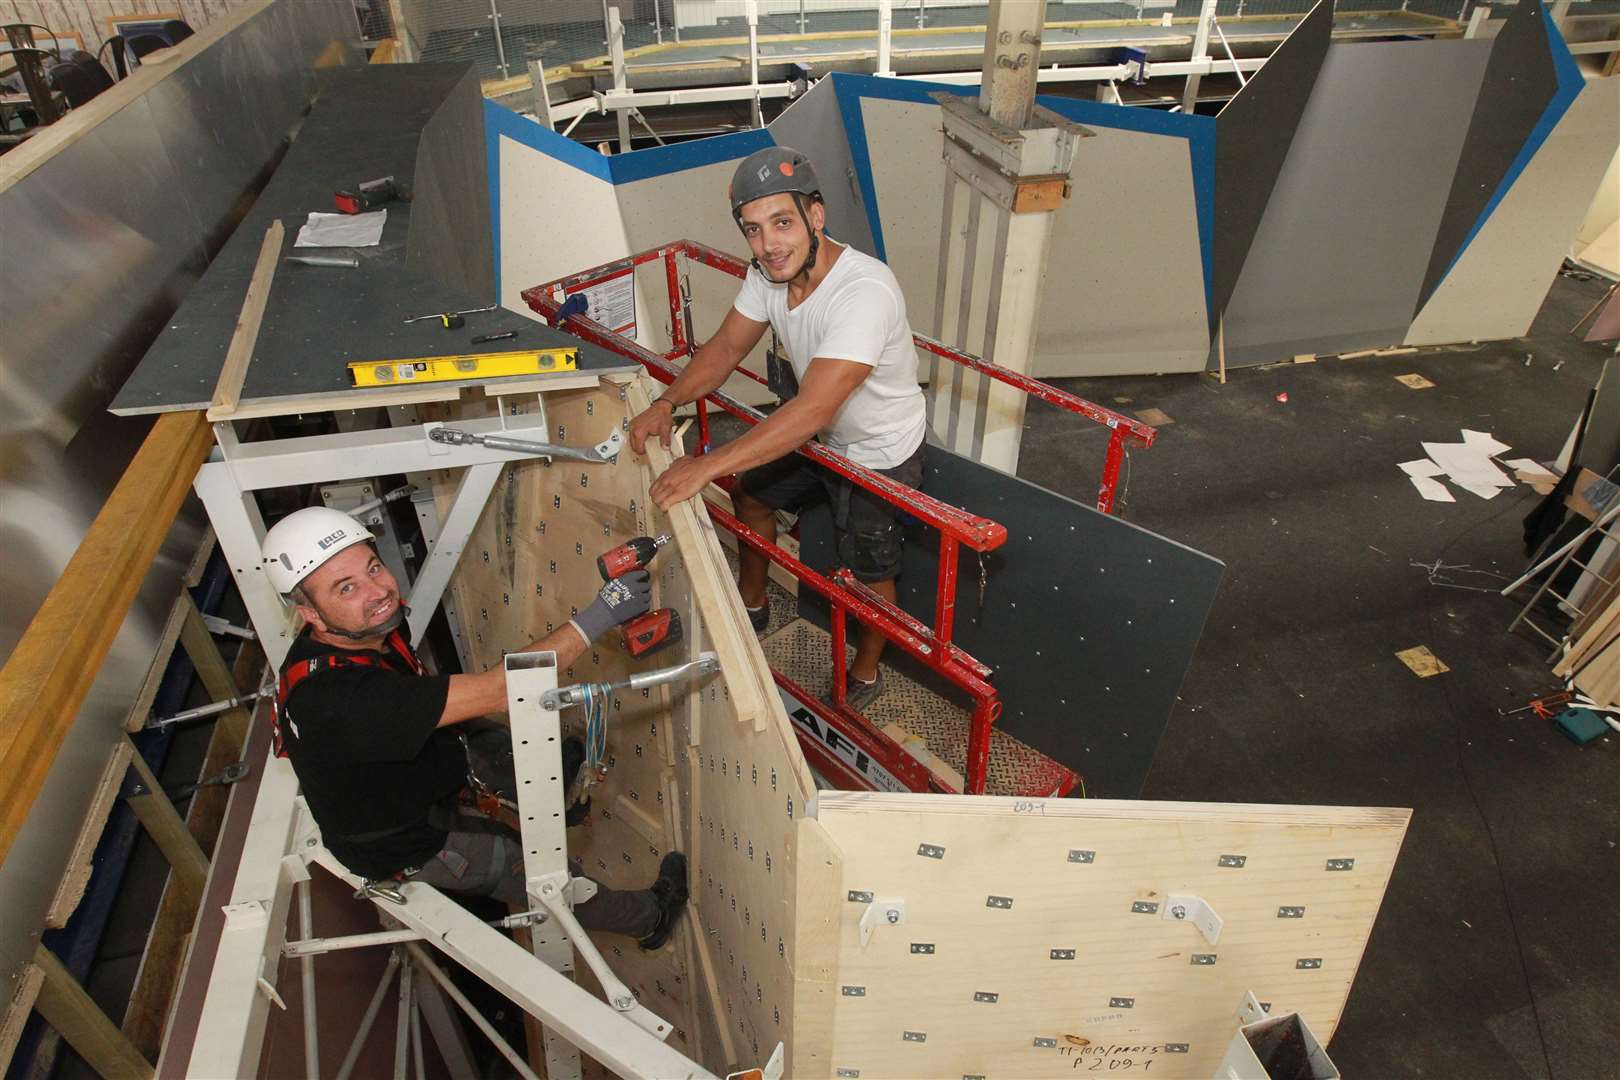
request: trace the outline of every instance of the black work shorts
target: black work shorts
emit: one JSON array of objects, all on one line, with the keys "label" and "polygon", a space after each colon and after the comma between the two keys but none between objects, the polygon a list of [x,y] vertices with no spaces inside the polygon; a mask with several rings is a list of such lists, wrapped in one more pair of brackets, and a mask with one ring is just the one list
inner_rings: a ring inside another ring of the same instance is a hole
[{"label": "black work shorts", "polygon": [[[892,580],[899,575],[902,550],[900,507],[795,453],[746,471],[739,479],[740,490],[769,507],[797,514],[824,501],[831,505],[839,563],[850,569],[857,579],[867,584]],[[892,469],[871,470],[899,483],[918,489],[922,488],[926,443],[922,442],[908,459]]]}]

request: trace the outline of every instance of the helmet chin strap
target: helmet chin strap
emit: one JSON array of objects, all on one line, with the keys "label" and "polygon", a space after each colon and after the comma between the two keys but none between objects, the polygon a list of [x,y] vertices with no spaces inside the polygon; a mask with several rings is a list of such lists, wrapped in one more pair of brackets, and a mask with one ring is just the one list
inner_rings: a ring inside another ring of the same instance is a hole
[{"label": "helmet chin strap", "polygon": [[402,603],[395,610],[388,620],[376,627],[369,628],[363,631],[352,631],[328,624],[325,632],[333,636],[355,641],[367,641],[386,636],[401,626],[409,614],[410,608]]}]

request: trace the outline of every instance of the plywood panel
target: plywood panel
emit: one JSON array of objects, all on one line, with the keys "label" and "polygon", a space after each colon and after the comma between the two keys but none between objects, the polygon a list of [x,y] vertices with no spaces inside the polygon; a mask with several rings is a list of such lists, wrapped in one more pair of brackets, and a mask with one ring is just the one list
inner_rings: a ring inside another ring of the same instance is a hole
[{"label": "plywood panel", "polygon": [[1620,140],[1620,83],[1613,79],[1591,79],[1415,318],[1402,344],[1423,345],[1514,337],[1528,332]]},{"label": "plywood panel", "polygon": [[[1276,1012],[1299,1011],[1324,1043],[1335,1029],[1407,825],[1406,810],[1055,800],[825,793],[818,820],[842,855],[842,888],[906,903],[902,923],[880,925],[864,948],[857,927],[868,904],[846,900],[841,906],[832,1065],[869,1077],[1068,1076],[1078,1071],[1130,1076],[1206,1077],[1212,1075],[1236,1026],[1235,1013],[1245,991],[1253,991]],[[1226,922],[1213,946],[1191,924],[1161,917],[1172,893],[1200,895]],[[1278,918],[1281,907],[1303,908],[1302,918]],[[1328,870],[1329,860],[1355,860],[1350,870]],[[1240,868],[1220,865],[1230,855],[1243,858]],[[1132,911],[1141,904],[1158,905],[1152,914]]]},{"label": "plywood panel", "polygon": [[1225,314],[1227,366],[1265,363],[1307,352],[1327,353],[1397,344],[1407,332],[1451,185],[1465,131],[1455,118],[1470,114],[1492,45],[1486,39],[1330,45]]},{"label": "plywood panel", "polygon": [[[490,128],[498,142],[498,206],[495,211],[498,251],[498,283],[501,305],[516,310],[527,310],[520,294],[525,289],[632,253],[620,216],[612,183],[500,134],[496,128]],[[486,105],[486,126],[500,118],[494,115],[499,106]],[[535,123],[508,113],[510,124]]]},{"label": "plywood panel", "polygon": [[[707,518],[685,503],[666,516],[647,501],[648,461],[626,454],[612,466],[534,462],[508,468],[474,532],[451,587],[476,668],[484,668],[563,622],[590,601],[601,583],[593,561],[600,552],[632,536],[670,531],[677,542],[654,562],[655,603],[677,608],[687,631],[684,644],[634,662],[605,637],[564,673],[567,680],[606,681],[717,651],[725,673],[690,693],[683,688],[617,696],[609,717],[607,781],[593,790],[590,822],[570,831],[570,852],[586,874],[617,888],[646,887],[666,850],[680,849],[690,857],[693,906],[673,945],[645,955],[624,939],[602,934],[598,942],[614,968],[644,1002],[676,1024],[675,1045],[718,1071],[738,1062],[764,1061],[779,1041],[793,1044],[795,838],[814,789],[775,693],[768,694],[763,656],[746,622]],[[575,445],[598,442],[646,402],[644,390],[609,387],[546,394],[543,405],[554,439]],[[505,406],[529,414],[542,407],[534,399]]]}]

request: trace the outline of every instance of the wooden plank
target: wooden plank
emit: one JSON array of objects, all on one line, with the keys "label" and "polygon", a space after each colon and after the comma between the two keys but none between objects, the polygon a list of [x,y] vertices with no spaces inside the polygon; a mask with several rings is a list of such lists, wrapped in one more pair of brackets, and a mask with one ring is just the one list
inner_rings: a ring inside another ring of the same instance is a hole
[{"label": "wooden plank", "polygon": [[178,883],[193,905],[200,901],[208,873],[208,860],[142,756],[137,751],[130,758],[145,792],[129,799],[131,807],[170,865],[172,883]]},{"label": "wooden plank", "polygon": [[166,618],[146,674],[126,716],[125,730],[132,733],[141,730],[145,727],[179,636],[185,617],[185,609],[183,598],[177,597]]},{"label": "wooden plank", "polygon": [[266,232],[247,290],[239,317],[225,357],[207,416],[210,422],[231,418],[235,414],[270,292],[275,271],[284,242],[284,229],[279,219],[272,222]]},{"label": "wooden plank", "polygon": [[0,859],[8,852],[106,655],[213,441],[201,412],[181,412],[160,416],[0,672],[0,774],[8,778],[0,788]]},{"label": "wooden plank", "polygon": [[113,748],[88,805],[65,870],[45,918],[45,926],[54,929],[65,927],[82,898],[93,870],[92,857],[99,842],[129,766],[133,748],[128,739],[122,739]]},{"label": "wooden plank", "polygon": [[9,1067],[24,1028],[31,1013],[44,977],[43,969],[29,961],[17,976],[13,994],[0,1021],[0,1070]]},{"label": "wooden plank", "polygon": [[[186,889],[171,886],[163,892],[122,1022],[123,1031],[143,1054],[155,1058],[161,1046],[166,1018],[178,983],[199,905]],[[221,700],[257,684],[256,670],[263,665],[262,653],[253,642],[244,642],[238,653],[237,667],[228,668],[188,594],[181,594],[180,607],[184,617],[181,640],[201,682],[212,699]],[[221,715],[214,724],[206,754],[198,774],[199,781],[219,774],[225,767],[241,760],[251,718],[247,710],[239,707]],[[202,853],[211,859],[231,792],[228,786],[198,788],[187,807],[186,826]]]},{"label": "wooden plank", "polygon": [[[1404,809],[1267,806],[822,792],[818,819],[841,854],[842,882],[834,904],[840,933],[830,1063],[866,1078],[998,1074],[1024,1077],[1067,1076],[1101,1058],[1103,1070],[1126,1075],[1213,1076],[1235,1029],[1235,1005],[1251,990],[1277,1013],[1299,1011],[1325,1044],[1338,1024],[1410,817]],[[881,923],[863,947],[858,924],[870,905],[843,901],[850,889],[906,904],[900,925]],[[1165,917],[1172,895],[1201,897],[1225,922],[1213,944],[1192,923]]]},{"label": "wooden plank", "polygon": [[35,1006],[42,1016],[97,1073],[108,1080],[141,1080],[154,1076],[154,1069],[113,1024],[56,957],[41,945],[36,947],[33,962],[43,973]]}]

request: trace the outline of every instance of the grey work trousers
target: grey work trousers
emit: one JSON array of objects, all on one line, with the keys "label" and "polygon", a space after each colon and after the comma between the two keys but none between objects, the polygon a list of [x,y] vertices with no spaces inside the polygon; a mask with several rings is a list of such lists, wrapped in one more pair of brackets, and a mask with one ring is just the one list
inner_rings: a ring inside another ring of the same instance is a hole
[{"label": "grey work trousers", "polygon": [[[459,806],[435,816],[434,824],[447,830],[447,838],[441,851],[409,877],[445,891],[490,897],[509,905],[528,906],[521,839],[510,827],[485,817],[472,807]],[[574,914],[584,929],[621,934],[640,939],[653,931],[660,915],[659,903],[650,890],[621,891],[598,884],[596,896],[574,907]],[[469,758],[474,774],[507,796],[516,788],[509,733],[496,727],[468,735]],[[571,863],[575,875],[579,868]]]}]

